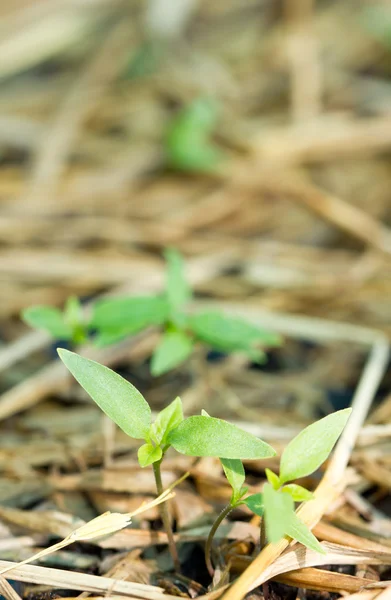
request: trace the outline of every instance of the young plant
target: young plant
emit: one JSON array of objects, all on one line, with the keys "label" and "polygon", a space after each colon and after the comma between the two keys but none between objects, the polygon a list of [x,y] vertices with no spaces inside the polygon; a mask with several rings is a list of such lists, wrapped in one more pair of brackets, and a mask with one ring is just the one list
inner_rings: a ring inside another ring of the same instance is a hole
[{"label": "young plant", "polygon": [[89,324],[83,314],[82,308],[79,300],[76,296],[72,296],[67,299],[63,312],[55,307],[47,305],[39,305],[29,307],[22,311],[21,317],[29,325],[37,329],[46,331],[55,339],[69,341],[76,345],[85,342],[89,333]]},{"label": "young plant", "polygon": [[252,361],[261,362],[267,358],[261,348],[278,346],[282,343],[280,336],[269,332],[242,319],[221,314],[215,311],[199,311],[188,315],[188,304],[192,297],[192,292],[184,275],[184,266],[182,257],[176,250],[170,249],[165,252],[167,266],[165,291],[157,295],[109,298],[96,301],[93,305],[91,317],[87,320],[81,308],[79,300],[73,296],[68,299],[63,312],[52,306],[32,306],[22,311],[22,319],[31,326],[49,332],[54,339],[70,341],[74,346],[90,340],[98,346],[110,345],[152,326],[163,328],[163,336],[152,353],[151,366],[151,375],[160,376],[185,362],[191,355],[198,342],[225,353],[238,352],[245,353]]},{"label": "young plant", "polygon": [[297,479],[305,477],[313,473],[325,462],[342,432],[351,413],[351,407],[331,414],[308,426],[293,439],[284,450],[281,458],[279,475],[266,468],[267,482],[264,486],[262,494],[253,494],[242,501],[256,514],[264,518],[266,526],[266,536],[269,542],[275,543],[285,536],[296,540],[312,550],[324,554],[324,550],[310,530],[299,518],[294,509],[294,502],[305,502],[313,499],[313,494],[303,487],[291,482]]},{"label": "young plant", "polygon": [[165,147],[169,164],[176,169],[194,172],[211,172],[216,169],[223,157],[222,153],[213,142],[211,137],[216,124],[218,114],[216,103],[209,99],[203,98],[198,98],[177,114],[172,121],[166,134]]},{"label": "young plant", "polygon": [[269,542],[278,542],[282,537],[287,536],[324,555],[324,550],[310,530],[299,518],[294,509],[294,502],[305,502],[313,499],[313,494],[305,488],[290,481],[304,477],[316,471],[328,457],[345,426],[351,412],[349,408],[334,413],[308,426],[293,439],[284,450],[281,459],[279,476],[269,469],[265,469],[268,482],[264,485],[263,493],[257,493],[244,497],[249,489],[244,487],[245,473],[241,459],[220,458],[225,475],[232,488],[232,495],[229,503],[217,517],[210,531],[205,548],[205,559],[209,573],[213,576],[214,570],[211,559],[211,553],[213,538],[220,524],[234,508],[244,504],[266,522],[266,531],[262,520],[261,529],[261,545],[264,545],[266,535]]},{"label": "young plant", "polygon": [[[255,436],[223,420],[207,416],[206,414],[184,418],[181,400],[177,398],[157,415],[156,419],[152,423],[150,406],[139,391],[130,383],[110,369],[96,362],[64,349],[58,349],[59,356],[71,373],[96,403],[129,437],[144,440],[138,451],[138,460],[141,468],[152,464],[158,496],[163,492],[161,473],[161,464],[167,450],[171,447],[183,454],[196,457],[205,456],[226,457],[224,461],[242,459],[257,459],[270,457],[276,454],[270,446]],[[175,569],[179,571],[180,565],[166,504],[161,504],[161,515]]]},{"label": "young plant", "polygon": [[184,275],[184,266],[182,256],[174,250],[166,250],[165,255],[167,263],[166,288],[163,294],[151,296],[115,298],[99,301],[94,305],[91,325],[97,332],[96,344],[104,345],[118,341],[129,335],[135,334],[152,325],[163,327],[163,336],[152,354],[151,369],[152,376],[159,376],[182,364],[192,353],[197,342],[204,344],[222,352],[244,352],[252,361],[261,361],[266,358],[260,347],[271,347],[280,345],[281,341],[279,336],[249,323],[245,320],[224,315],[214,311],[200,311],[189,315],[187,309],[192,293]]}]

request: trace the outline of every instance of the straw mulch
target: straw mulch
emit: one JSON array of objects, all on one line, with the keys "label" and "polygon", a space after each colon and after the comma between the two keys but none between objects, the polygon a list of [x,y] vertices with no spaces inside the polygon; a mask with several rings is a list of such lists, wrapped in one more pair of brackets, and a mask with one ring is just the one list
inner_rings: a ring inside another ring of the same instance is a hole
[{"label": "straw mulch", "polygon": [[[180,393],[189,414],[204,408],[258,433],[280,450],[303,424],[353,401],[357,417],[320,484],[314,510],[302,514],[328,549],[327,562],[295,546],[282,555],[288,541],[258,553],[258,522],[244,511],[236,511],[219,531],[214,562],[220,566],[213,586],[207,577],[201,550],[211,522],[230,494],[217,460],[169,456],[164,475],[167,486],[190,470],[170,504],[185,574],[173,577],[156,506],[135,518],[131,527],[102,540],[79,543],[42,558],[38,565],[18,566],[0,581],[0,591],[8,600],[65,597],[79,593],[159,600],[169,596],[242,598],[251,589],[255,599],[262,595],[261,584],[274,578],[269,591],[273,598],[313,598],[352,594],[359,600],[386,597],[391,555],[390,379],[386,372],[391,331],[390,294],[391,12],[386,2],[366,0],[260,2],[256,0],[201,1],[41,0],[35,3],[5,0],[0,7],[0,372],[1,445],[0,450],[0,569],[26,559],[105,511],[128,513],[154,498],[152,471],[138,469],[133,442],[117,431],[109,445],[103,443],[101,415],[55,360],[54,346],[44,333],[30,331],[18,318],[21,309],[35,303],[61,305],[71,293],[88,300],[101,295],[160,291],[164,275],[162,249],[173,245],[184,254],[197,301],[240,314],[284,334],[284,346],[270,354],[268,366],[259,371],[238,355],[206,366],[207,373],[198,371],[196,361],[156,381],[149,376],[148,361],[159,332],[150,331],[111,348],[89,350],[90,355],[120,371],[142,390],[156,411]],[[180,110],[199,97],[213,98],[219,110],[213,140],[225,158],[209,173],[181,172],[168,164],[165,142],[167,129]],[[265,462],[246,465],[251,490],[263,488]],[[234,588],[222,587],[242,573]],[[311,478],[304,482],[313,490],[318,482]]]}]

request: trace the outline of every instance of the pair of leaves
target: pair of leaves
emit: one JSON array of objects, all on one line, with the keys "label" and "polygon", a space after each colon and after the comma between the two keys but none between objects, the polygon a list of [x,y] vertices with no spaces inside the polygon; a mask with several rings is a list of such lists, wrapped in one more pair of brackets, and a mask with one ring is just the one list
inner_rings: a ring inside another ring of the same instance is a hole
[{"label": "pair of leaves", "polygon": [[71,340],[76,342],[83,341],[85,334],[84,330],[86,326],[83,322],[82,310],[78,298],[72,296],[68,298],[63,311],[55,307],[46,305],[38,305],[29,307],[22,311],[22,319],[29,325],[37,329],[46,331],[54,338],[64,340]]},{"label": "pair of leaves", "polygon": [[142,460],[146,464],[160,460],[159,451],[155,451],[151,460],[152,447],[161,447],[163,453],[168,446],[172,446],[180,453],[191,456],[210,456],[246,459],[256,459],[269,457],[275,455],[275,451],[266,443],[249,433],[223,420],[203,415],[195,416],[182,420],[183,416],[178,407],[180,400],[175,401],[161,413],[156,422],[152,425],[150,407],[142,395],[134,386],[110,369],[100,364],[63,349],[59,349],[58,353],[63,362],[76,379],[103,411],[131,438],[144,439],[149,446],[142,450]]},{"label": "pair of leaves", "polygon": [[254,361],[259,361],[266,355],[256,346],[277,346],[281,344],[281,339],[278,335],[265,331],[243,319],[228,316],[215,312],[203,312],[189,316],[189,327],[197,338],[215,348],[224,352],[243,351]]}]

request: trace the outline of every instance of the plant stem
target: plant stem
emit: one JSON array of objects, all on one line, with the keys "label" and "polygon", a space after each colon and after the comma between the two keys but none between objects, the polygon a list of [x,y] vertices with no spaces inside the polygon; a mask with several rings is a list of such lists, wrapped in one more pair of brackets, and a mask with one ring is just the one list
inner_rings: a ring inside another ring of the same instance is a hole
[{"label": "plant stem", "polygon": [[[169,514],[166,501],[159,505],[161,517],[165,531],[167,535],[169,549],[174,566],[175,571],[180,572],[180,563],[179,559],[176,545],[174,540],[174,536],[172,528]],[[152,464],[154,473],[157,491],[158,495],[161,495],[164,491],[162,482],[161,473],[161,465],[162,459]]]},{"label": "plant stem", "polygon": [[[260,528],[260,547],[261,551],[263,550],[266,545],[266,527],[264,515],[261,519]],[[265,581],[262,585],[262,590],[264,598],[264,600],[269,600],[269,583]]]},{"label": "plant stem", "polygon": [[260,527],[260,550],[262,551],[263,549],[266,545],[266,533],[265,522],[264,517],[261,518]]},{"label": "plant stem", "polygon": [[215,571],[212,563],[211,556],[211,550],[214,537],[215,534],[222,521],[223,521],[234,508],[230,503],[222,510],[214,522],[211,528],[206,542],[205,551],[205,560],[208,571],[211,577],[213,577]]}]

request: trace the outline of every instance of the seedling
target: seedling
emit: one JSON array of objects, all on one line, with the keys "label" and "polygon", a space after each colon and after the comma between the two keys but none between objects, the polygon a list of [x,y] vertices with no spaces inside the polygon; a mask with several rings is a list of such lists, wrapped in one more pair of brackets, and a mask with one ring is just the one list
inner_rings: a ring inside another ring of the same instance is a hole
[{"label": "seedling", "polygon": [[167,264],[166,285],[164,294],[152,296],[116,298],[99,301],[94,306],[91,325],[98,333],[96,340],[96,344],[105,345],[141,331],[151,325],[163,327],[163,336],[153,352],[151,362],[151,372],[153,376],[158,376],[171,370],[186,361],[192,353],[197,342],[223,352],[241,352],[247,354],[252,361],[261,362],[266,358],[260,347],[273,347],[281,344],[281,338],[242,319],[227,316],[214,311],[201,311],[190,314],[187,309],[192,293],[184,275],[184,266],[182,256],[176,251],[171,249],[165,252]]},{"label": "seedling", "polygon": [[[185,455],[198,457],[202,456],[227,457],[223,460],[258,459],[270,457],[277,454],[267,443],[226,421],[211,417],[205,414],[184,418],[181,401],[178,397],[160,412],[153,423],[151,419],[151,408],[140,392],[130,383],[110,369],[96,362],[64,349],[58,349],[60,358],[79,383],[109,418],[116,423],[129,437],[144,440],[138,451],[138,460],[141,468],[152,464],[158,496],[163,492],[161,473],[161,464],[165,454],[170,447]],[[161,515],[175,569],[179,571],[180,565],[166,504],[161,504]]]},{"label": "seedling", "polygon": [[22,319],[31,326],[38,329],[47,331],[54,339],[69,341],[75,344],[83,343],[87,339],[89,331],[89,324],[83,314],[80,302],[74,295],[67,299],[63,312],[54,306],[42,305],[32,306],[22,311]]},{"label": "seedling", "polygon": [[168,161],[171,166],[180,170],[198,172],[211,172],[217,167],[223,158],[223,153],[212,143],[211,136],[217,120],[217,104],[210,99],[198,98],[177,114],[172,121],[167,132],[165,144]]},{"label": "seedling", "polygon": [[200,311],[189,314],[188,305],[192,297],[192,292],[184,275],[184,266],[182,257],[177,251],[170,249],[165,252],[167,264],[165,292],[157,295],[107,298],[93,303],[91,317],[87,320],[81,310],[79,301],[73,297],[68,299],[63,313],[53,306],[32,306],[22,312],[22,317],[30,326],[48,331],[56,340],[68,340],[75,344],[90,340],[99,346],[109,345],[142,331],[151,326],[163,328],[163,336],[152,353],[151,372],[152,376],[159,376],[173,369],[186,361],[193,352],[197,343],[204,345],[225,353],[242,352],[255,362],[262,362],[267,357],[261,348],[278,346],[282,343],[280,336],[253,325],[245,320],[224,315],[214,311]]},{"label": "seedling", "polygon": [[266,526],[266,533],[262,520],[261,529],[261,540],[267,539],[271,542],[278,542],[282,537],[287,536],[301,543],[312,550],[324,554],[324,550],[310,530],[298,517],[294,509],[294,502],[305,502],[313,499],[313,494],[305,488],[297,484],[289,482],[306,476],[316,471],[328,457],[346,424],[351,412],[350,408],[331,414],[308,426],[295,437],[286,447],[281,458],[279,475],[266,468],[267,483],[264,485],[263,492],[244,497],[248,489],[244,487],[245,475],[242,460],[221,458],[222,467],[232,488],[232,494],[229,505],[221,512],[213,525],[207,541],[205,553],[207,566],[211,576],[214,570],[211,560],[211,550],[213,537],[222,520],[235,508],[243,504],[247,505],[250,510],[264,519]]},{"label": "seedling", "polygon": [[48,331],[54,339],[70,341],[74,345],[90,340],[99,346],[110,345],[151,326],[163,327],[163,335],[153,352],[151,362],[151,372],[153,376],[160,376],[185,362],[191,355],[197,342],[223,352],[241,352],[247,354],[252,361],[259,362],[265,361],[265,355],[261,348],[281,345],[281,337],[249,323],[245,320],[224,315],[214,311],[201,311],[188,315],[188,304],[192,297],[192,292],[185,278],[183,259],[177,251],[170,249],[165,252],[167,266],[165,291],[161,294],[146,296],[118,297],[99,300],[93,304],[91,317],[87,319],[83,313],[78,298],[72,297],[68,298],[63,312],[52,306],[32,306],[22,312],[22,319],[33,327]]}]

